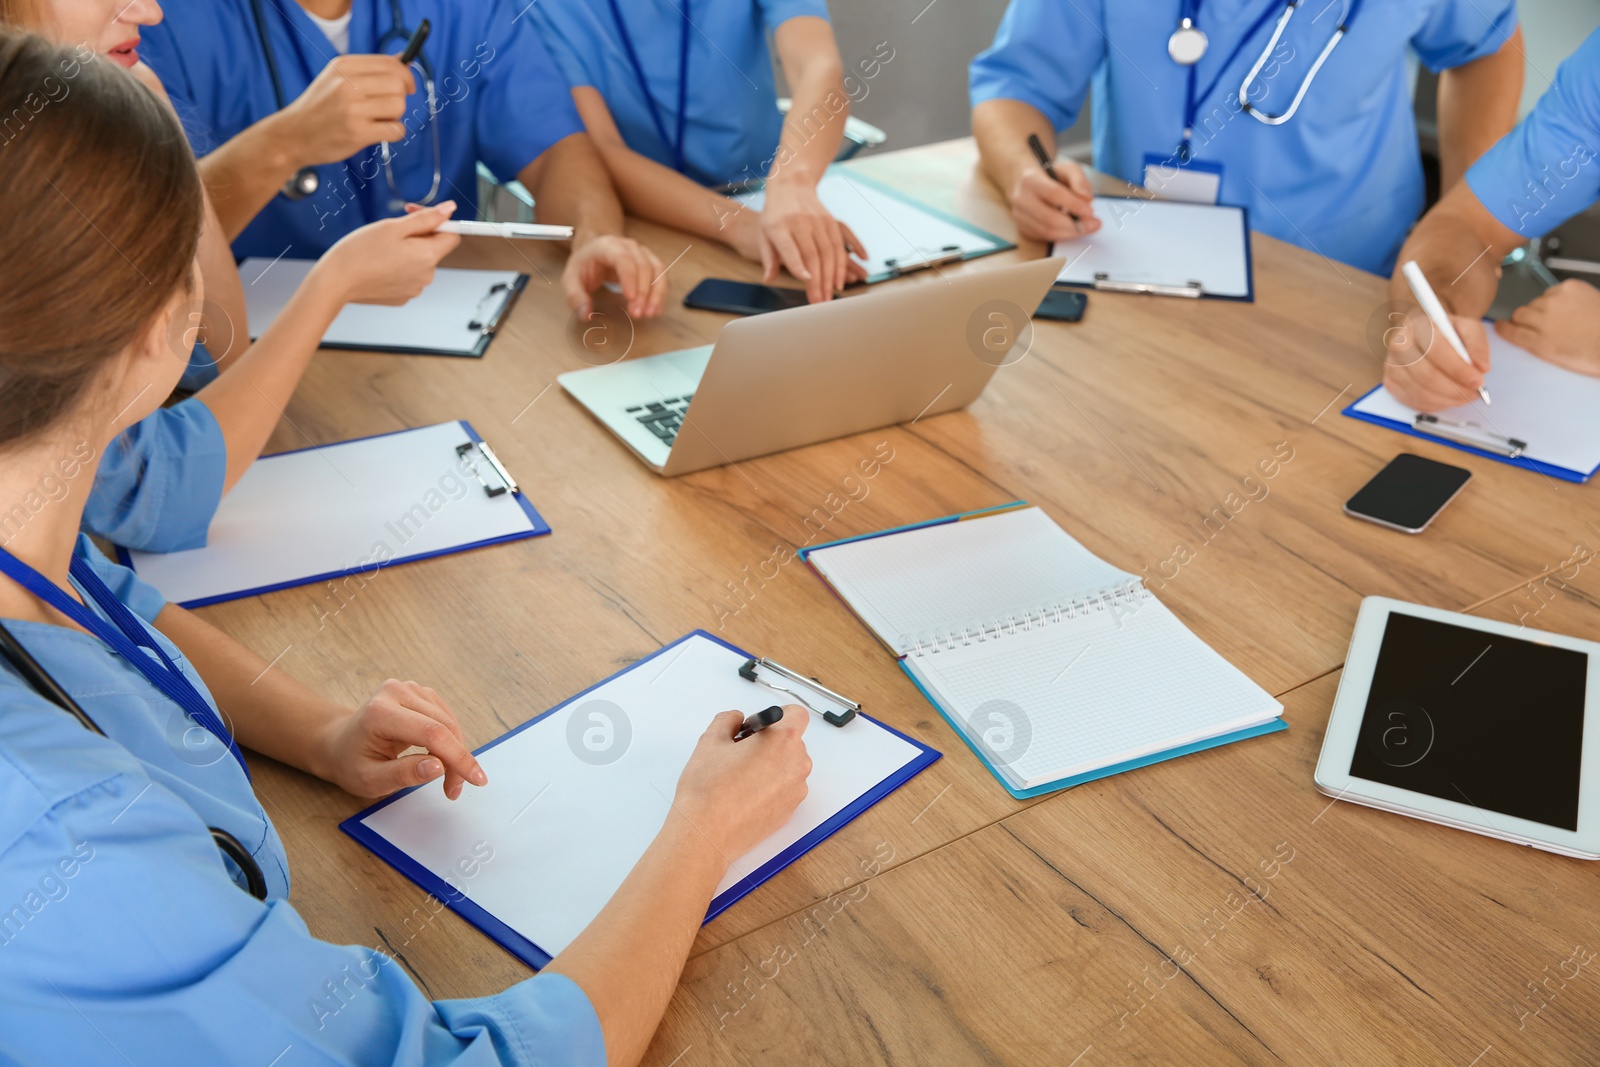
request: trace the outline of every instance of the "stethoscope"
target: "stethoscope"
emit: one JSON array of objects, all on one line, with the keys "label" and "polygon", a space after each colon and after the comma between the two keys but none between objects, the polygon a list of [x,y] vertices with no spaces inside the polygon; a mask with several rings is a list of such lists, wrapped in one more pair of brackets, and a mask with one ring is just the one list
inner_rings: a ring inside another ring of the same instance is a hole
[{"label": "stethoscope", "polygon": [[[433,162],[431,187],[426,196],[414,201],[424,206],[432,204],[438,196],[442,183],[442,158],[441,139],[437,123],[438,109],[434,71],[427,57],[419,50],[414,60],[421,70],[427,102]],[[267,24],[262,0],[251,0],[252,9],[277,108],[281,112],[287,105],[280,69]],[[320,189],[320,175],[313,165],[300,169],[280,190],[288,200],[301,200],[313,195]],[[413,32],[405,28],[401,0],[390,0],[391,24],[378,41],[377,51],[383,52],[397,42],[403,45],[412,38]],[[408,201],[401,193],[392,167],[393,153],[389,142],[381,142],[380,154],[390,195],[390,210],[400,212]]]},{"label": "stethoscope", "polygon": [[[1183,135],[1178,154],[1180,162],[1188,162],[1198,103],[1208,98],[1249,41],[1273,14],[1271,7],[1249,27],[1203,92],[1196,93],[1197,65],[1209,48],[1209,40],[1197,24],[1202,0],[1182,0],[1179,24],[1168,39],[1168,54],[1174,62],[1188,69]],[[1249,95],[1261,70],[1267,63],[1293,16],[1305,0],[1288,0],[1268,41],[1241,84],[1237,96],[1241,109],[1262,123],[1273,126],[1282,125],[1294,115],[1321,67],[1347,33],[1361,4],[1361,0],[1342,0],[1342,16],[1330,38],[1305,75],[1287,109],[1277,114],[1264,111],[1251,103]]]},{"label": "stethoscope", "polygon": [[680,31],[679,54],[680,68],[677,91],[676,138],[669,138],[664,120],[624,20],[617,0],[608,0],[611,13],[619,32],[620,40],[661,141],[672,153],[674,171],[685,173],[685,142],[690,32],[689,0],[680,0],[682,20]]},{"label": "stethoscope", "polygon": [[[0,549],[0,571],[104,642],[227,747],[250,778],[241,751],[213,709],[119,599],[115,597],[83,557],[74,554],[70,573],[113,622],[113,626],[4,549]],[[105,732],[34,658],[4,624],[0,622],[0,653],[27,683],[46,698],[74,716],[86,728],[105,737]],[[260,865],[235,836],[219,827],[207,827],[217,847],[244,877],[243,888],[260,901],[267,898],[267,885]]]}]

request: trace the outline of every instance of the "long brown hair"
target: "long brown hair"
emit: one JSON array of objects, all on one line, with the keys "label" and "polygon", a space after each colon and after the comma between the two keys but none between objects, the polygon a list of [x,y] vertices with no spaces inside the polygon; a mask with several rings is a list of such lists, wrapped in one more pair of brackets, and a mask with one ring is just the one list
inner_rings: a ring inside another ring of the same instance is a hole
[{"label": "long brown hair", "polygon": [[28,34],[0,28],[0,173],[5,176],[0,208],[0,447],[36,434],[72,410],[106,364],[137,339],[180,289],[188,287],[202,220],[202,192],[195,160],[176,119],[165,105],[118,66]]}]

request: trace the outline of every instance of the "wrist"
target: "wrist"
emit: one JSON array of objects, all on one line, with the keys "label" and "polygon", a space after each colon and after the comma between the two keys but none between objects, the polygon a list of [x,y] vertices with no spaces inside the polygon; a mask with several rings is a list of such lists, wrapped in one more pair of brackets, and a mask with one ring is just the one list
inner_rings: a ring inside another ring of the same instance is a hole
[{"label": "wrist", "polygon": [[726,874],[734,857],[727,855],[726,842],[717,838],[713,832],[713,822],[675,798],[656,840],[657,844],[672,857],[674,867],[687,876],[703,876],[714,887]]},{"label": "wrist", "polygon": [[303,167],[313,163],[307,157],[302,139],[295,135],[296,123],[288,110],[273,113],[247,129],[242,136],[251,146],[250,156],[255,169],[259,172],[269,174],[280,185],[285,183]]},{"label": "wrist", "polygon": [[344,269],[338,243],[315,262],[306,279],[291,297],[297,316],[322,323],[319,335],[326,330],[344,307],[355,298],[355,283],[349,271]]},{"label": "wrist", "polygon": [[308,741],[301,769],[325,781],[336,784],[340,762],[336,755],[342,730],[356,713],[353,709],[337,705],[330,705],[329,711],[313,729]]}]

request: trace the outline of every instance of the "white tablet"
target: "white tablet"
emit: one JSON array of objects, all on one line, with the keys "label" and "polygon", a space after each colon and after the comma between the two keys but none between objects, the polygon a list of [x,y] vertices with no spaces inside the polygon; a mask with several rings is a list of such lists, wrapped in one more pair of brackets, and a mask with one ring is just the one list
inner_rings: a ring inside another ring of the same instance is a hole
[{"label": "white tablet", "polygon": [[1385,598],[1363,599],[1315,774],[1316,786],[1330,796],[1579,858],[1600,860],[1600,728],[1589,725],[1600,710],[1600,644]]}]

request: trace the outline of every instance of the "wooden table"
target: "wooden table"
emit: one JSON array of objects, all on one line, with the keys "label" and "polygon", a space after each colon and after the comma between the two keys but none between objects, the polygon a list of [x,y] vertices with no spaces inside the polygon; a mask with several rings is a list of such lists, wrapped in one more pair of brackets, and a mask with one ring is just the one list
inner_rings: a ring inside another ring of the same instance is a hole
[{"label": "wooden table", "polygon": [[[527,269],[535,280],[482,362],[331,353],[318,357],[273,441],[285,449],[469,416],[556,530],[554,536],[388,569],[351,597],[313,586],[204,610],[206,616],[294,674],[354,702],[389,675],[422,679],[448,695],[476,746],[697,626],[812,673],[861,699],[877,717],[947,753],[938,763],[704,929],[648,1063],[695,1063],[1582,1062],[1600,1054],[1600,969],[1566,961],[1600,945],[1589,865],[1326,800],[1310,780],[1359,598],[1379,594],[1505,617],[1533,579],[1560,568],[1580,540],[1600,549],[1600,507],[1593,492],[1344,419],[1338,411],[1382,377],[1366,331],[1386,300],[1382,280],[1259,235],[1254,240],[1257,298],[1253,305],[1095,294],[1083,324],[1038,323],[1034,347],[967,410],[670,481],[653,476],[553,383],[611,345],[641,355],[713,340],[725,317],[681,308],[681,296],[705,275],[755,279],[758,270],[720,247],[639,222],[630,229],[672,265],[669,314],[636,326],[609,303],[606,336],[580,343],[559,297],[557,248],[469,240],[452,263]],[[1285,702],[1289,731],[1107,779],[1030,803],[1013,802],[817,579],[790,564],[773,580],[748,579],[808,514],[830,539],[1020,498],[1040,504],[1092,550],[1137,573],[1206,640]],[[486,994],[528,974],[520,964],[336,830],[358,803],[329,786],[257,757],[257,786],[291,853],[296,904],[318,936],[390,949],[436,998]],[[1422,538],[1346,519],[1341,502],[1401,447],[1472,467],[1476,481]],[[1005,236],[1014,232],[996,193],[974,174],[971,142],[960,141],[866,159],[852,167]],[[1574,593],[1542,605],[1534,624],[1595,637],[1600,561]],[[840,493],[843,480],[877,447],[893,453],[863,494]],[[1267,480],[1257,462],[1290,455]],[[941,285],[934,273],[886,284]],[[1005,259],[1041,256],[1026,244]]]}]

